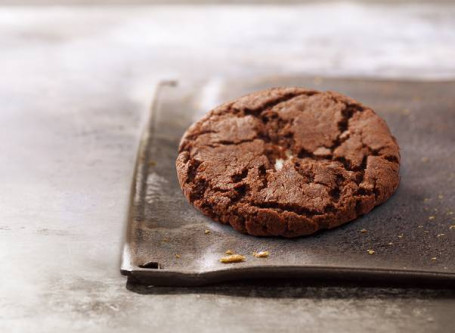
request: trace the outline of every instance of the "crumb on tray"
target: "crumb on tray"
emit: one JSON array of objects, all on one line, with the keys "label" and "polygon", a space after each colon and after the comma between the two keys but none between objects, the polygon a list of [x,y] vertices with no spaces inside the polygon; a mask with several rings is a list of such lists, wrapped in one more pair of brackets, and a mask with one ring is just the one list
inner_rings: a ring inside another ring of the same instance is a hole
[{"label": "crumb on tray", "polygon": [[257,258],[265,258],[269,257],[269,251],[262,251],[258,252],[253,252],[253,256],[255,256]]},{"label": "crumb on tray", "polygon": [[229,255],[221,258],[220,261],[222,263],[234,263],[241,262],[245,261],[245,257],[242,255],[236,254],[232,254],[234,255]]},{"label": "crumb on tray", "polygon": [[369,253],[367,254],[371,255],[375,254],[375,251],[371,249],[370,249],[366,251]]}]

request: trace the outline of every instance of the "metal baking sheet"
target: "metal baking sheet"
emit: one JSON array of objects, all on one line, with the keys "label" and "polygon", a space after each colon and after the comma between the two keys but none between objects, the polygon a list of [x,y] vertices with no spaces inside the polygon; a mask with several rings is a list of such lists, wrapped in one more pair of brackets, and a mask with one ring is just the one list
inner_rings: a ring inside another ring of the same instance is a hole
[{"label": "metal baking sheet", "polygon": [[[151,112],[150,120],[143,135],[139,150],[133,183],[121,272],[136,282],[155,285],[180,286],[203,285],[230,280],[284,278],[338,282],[347,280],[385,284],[398,282],[406,284],[422,283],[455,286],[455,91],[455,82],[409,82],[301,77],[274,77],[251,80],[226,80],[216,79],[205,82],[178,82],[174,84],[164,83],[159,87]],[[339,91],[372,107],[387,121],[401,148],[402,159],[400,188],[392,198],[365,216],[338,228],[298,239],[262,238],[239,234],[227,226],[221,225],[202,215],[189,204],[181,193],[176,176],[175,163],[179,141],[186,128],[213,106],[256,90],[274,86],[301,86],[314,89]],[[219,259],[229,249],[246,256],[246,262],[228,264],[219,263]],[[251,253],[264,250],[271,252],[269,258],[255,258]]]}]

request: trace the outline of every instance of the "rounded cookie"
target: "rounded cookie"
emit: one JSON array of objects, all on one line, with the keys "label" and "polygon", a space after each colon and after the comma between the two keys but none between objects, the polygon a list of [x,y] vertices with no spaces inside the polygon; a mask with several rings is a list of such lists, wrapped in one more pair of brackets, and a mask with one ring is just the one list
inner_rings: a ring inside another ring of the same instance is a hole
[{"label": "rounded cookie", "polygon": [[200,211],[214,220],[231,226],[240,232],[258,236],[278,236],[293,237],[311,234],[321,229],[330,229],[357,218],[385,201],[394,193],[399,183],[399,148],[386,123],[371,109],[350,98],[334,92],[322,92],[300,88],[275,88],[253,93],[217,107],[189,128],[182,138],[176,163],[178,179],[185,196]]}]

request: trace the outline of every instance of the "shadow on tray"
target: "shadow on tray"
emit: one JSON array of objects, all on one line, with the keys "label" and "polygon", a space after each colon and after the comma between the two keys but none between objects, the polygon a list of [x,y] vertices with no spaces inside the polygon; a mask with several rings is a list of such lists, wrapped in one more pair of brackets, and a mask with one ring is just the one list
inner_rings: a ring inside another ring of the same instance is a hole
[{"label": "shadow on tray", "polygon": [[455,289],[438,288],[437,286],[415,287],[410,288],[402,286],[390,287],[382,287],[345,283],[341,285],[337,285],[324,283],[295,281],[284,281],[282,280],[270,281],[254,280],[256,281],[249,281],[226,283],[219,284],[200,287],[164,287],[139,284],[128,280],[126,285],[127,289],[138,294],[163,295],[188,294],[204,294],[223,295],[237,297],[282,298],[305,298],[338,299],[350,298],[359,299],[381,299],[390,298],[413,299],[451,299],[455,298]]}]

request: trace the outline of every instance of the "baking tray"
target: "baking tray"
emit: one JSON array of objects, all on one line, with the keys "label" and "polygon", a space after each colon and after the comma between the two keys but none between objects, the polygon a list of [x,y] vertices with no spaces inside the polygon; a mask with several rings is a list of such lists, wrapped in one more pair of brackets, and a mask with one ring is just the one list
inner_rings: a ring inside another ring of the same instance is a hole
[{"label": "baking tray", "polygon": [[[386,285],[398,283],[455,286],[455,217],[454,213],[455,155],[455,82],[409,82],[301,77],[275,77],[250,80],[226,80],[216,79],[203,82],[184,81],[163,83],[159,86],[139,149],[131,196],[131,200],[121,270],[133,282],[160,286],[187,286],[211,284],[230,280],[279,278],[338,283],[349,281]],[[365,216],[335,229],[296,239],[260,238],[237,233],[228,226],[221,225],[202,215],[187,202],[180,190],[176,176],[175,163],[179,141],[186,128],[211,108],[223,102],[256,90],[277,86],[300,86],[312,89],[338,91],[354,98],[371,107],[387,121],[401,148],[402,161],[400,188],[388,201]],[[245,263],[223,264],[218,261],[228,249],[247,256]],[[251,253],[264,250],[271,252],[269,258],[255,258]]]}]

